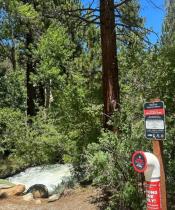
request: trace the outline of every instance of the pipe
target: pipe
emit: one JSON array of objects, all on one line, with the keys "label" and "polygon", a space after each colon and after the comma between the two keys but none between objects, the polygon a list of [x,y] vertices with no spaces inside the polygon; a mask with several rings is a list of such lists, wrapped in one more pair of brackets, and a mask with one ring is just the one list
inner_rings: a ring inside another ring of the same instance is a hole
[{"label": "pipe", "polygon": [[160,179],[160,166],[158,158],[153,154],[148,152],[144,152],[144,154],[146,157],[147,162],[147,166],[144,172],[145,180],[148,181],[159,181]]},{"label": "pipe", "polygon": [[145,187],[147,202],[147,210],[162,210],[161,196],[160,183],[160,166],[158,158],[153,154],[148,152],[138,151],[137,151],[133,154],[132,159],[132,164],[135,170],[136,171],[140,173],[144,173],[145,179]]}]

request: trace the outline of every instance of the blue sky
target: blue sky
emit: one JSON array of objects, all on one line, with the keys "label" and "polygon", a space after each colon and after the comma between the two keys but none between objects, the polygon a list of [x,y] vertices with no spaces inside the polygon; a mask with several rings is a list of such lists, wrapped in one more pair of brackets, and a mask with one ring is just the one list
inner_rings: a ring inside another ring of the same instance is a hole
[{"label": "blue sky", "polygon": [[[145,21],[146,27],[151,28],[158,34],[159,38],[160,38],[162,27],[162,25],[165,14],[164,0],[140,0],[141,4],[141,14],[145,19]],[[150,38],[151,42],[155,43],[158,39],[156,35],[152,34],[151,33]]]},{"label": "blue sky", "polygon": [[[141,16],[145,18],[145,26],[148,28],[150,28],[155,31],[158,35],[158,38],[156,35],[152,34],[149,35],[149,38],[152,43],[155,43],[160,40],[159,39],[161,35],[161,32],[163,20],[165,15],[164,0],[140,0],[141,8]],[[92,0],[82,0],[83,3],[86,4],[90,2],[92,2]],[[100,0],[94,0],[97,2]]]}]

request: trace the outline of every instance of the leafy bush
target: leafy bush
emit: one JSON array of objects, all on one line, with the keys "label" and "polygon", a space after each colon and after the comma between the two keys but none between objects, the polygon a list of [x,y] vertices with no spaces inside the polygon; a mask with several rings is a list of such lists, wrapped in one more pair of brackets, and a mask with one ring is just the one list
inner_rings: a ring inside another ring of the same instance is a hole
[{"label": "leafy bush", "polygon": [[25,96],[26,91],[24,85],[24,72],[23,72],[20,70],[12,71],[8,70],[10,71],[5,70],[5,66],[3,70],[3,66],[1,63],[0,70],[0,107],[10,107],[14,109],[16,108],[20,108],[21,110],[25,110],[26,106],[25,100],[26,98],[26,94]]},{"label": "leafy bush", "polygon": [[10,108],[0,109],[0,116],[1,120],[0,127],[0,134],[1,138],[0,147],[1,156],[5,158],[18,160],[19,159],[24,163],[28,165],[32,165],[49,163],[57,161],[62,161],[62,148],[61,143],[64,137],[59,133],[57,132],[56,128],[53,123],[52,119],[48,118],[44,110],[41,110],[36,117],[32,118],[32,123],[30,126],[27,122],[27,119],[24,113],[18,110],[8,109]]},{"label": "leafy bush", "polygon": [[143,204],[142,202],[143,194],[138,186],[138,179],[135,179],[135,175],[136,175],[130,165],[131,163],[131,150],[129,146],[127,141],[122,138],[120,139],[117,135],[112,132],[105,132],[103,131],[99,139],[99,143],[93,143],[88,146],[88,149],[86,154],[87,162],[86,168],[87,172],[87,176],[89,179],[93,179],[94,184],[98,186],[103,189],[105,193],[109,194],[109,205],[108,209],[131,209],[136,210],[143,209]]}]

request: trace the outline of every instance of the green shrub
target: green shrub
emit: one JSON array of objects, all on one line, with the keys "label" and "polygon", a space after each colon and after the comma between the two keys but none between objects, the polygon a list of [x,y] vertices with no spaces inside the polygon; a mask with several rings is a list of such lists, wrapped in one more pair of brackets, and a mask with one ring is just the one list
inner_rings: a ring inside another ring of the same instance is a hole
[{"label": "green shrub", "polygon": [[112,132],[108,131],[107,133],[103,131],[99,139],[99,143],[93,143],[89,145],[86,153],[87,163],[86,167],[88,179],[93,179],[94,184],[103,189],[103,191],[109,195],[108,209],[129,209],[138,210],[143,209],[143,194],[142,190],[138,185],[140,178],[136,174],[130,165],[131,161],[132,151],[126,137],[125,140],[123,134],[121,138]]},{"label": "green shrub", "polygon": [[0,137],[1,135],[0,150],[1,154],[4,158],[20,160],[24,163],[28,165],[35,165],[40,164],[51,163],[57,161],[62,161],[62,149],[61,142],[64,141],[62,134],[58,133],[56,128],[52,120],[46,114],[44,110],[39,112],[37,116],[32,118],[32,124],[28,126],[27,120],[28,120],[24,113],[18,110],[9,109],[5,108],[0,110],[0,117],[1,121],[0,126]]}]

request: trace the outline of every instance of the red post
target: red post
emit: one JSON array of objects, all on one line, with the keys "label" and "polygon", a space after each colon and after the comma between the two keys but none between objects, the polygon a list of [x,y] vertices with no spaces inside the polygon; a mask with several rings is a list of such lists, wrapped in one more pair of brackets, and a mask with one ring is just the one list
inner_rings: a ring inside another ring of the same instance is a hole
[{"label": "red post", "polygon": [[166,185],[165,170],[164,166],[163,151],[163,142],[159,140],[153,140],[153,152],[157,157],[159,161],[160,165],[160,182],[161,194],[161,198],[162,210],[167,210],[167,200]]},{"label": "red post", "polygon": [[[161,140],[154,140],[152,141],[153,143],[153,151],[154,155],[156,155],[159,161],[160,165],[160,182],[161,194],[161,198],[162,210],[167,210],[167,200],[166,185],[165,168],[164,164],[163,151],[163,141]],[[150,102],[158,102],[161,100],[159,99],[154,99]]]}]

